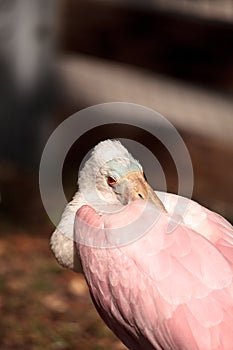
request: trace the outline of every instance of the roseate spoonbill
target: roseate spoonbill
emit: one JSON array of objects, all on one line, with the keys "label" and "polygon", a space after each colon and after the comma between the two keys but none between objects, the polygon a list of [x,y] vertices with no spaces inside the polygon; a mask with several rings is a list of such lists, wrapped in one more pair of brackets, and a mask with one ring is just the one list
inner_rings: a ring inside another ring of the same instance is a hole
[{"label": "roseate spoonbill", "polygon": [[[82,268],[95,306],[104,321],[129,349],[186,350],[233,350],[233,237],[232,226],[218,214],[212,212],[191,200],[168,193],[154,192],[145,180],[141,166],[118,141],[107,140],[97,145],[79,175],[79,190],[64,211],[61,221],[51,238],[51,247],[59,263],[64,266],[76,270],[77,266],[77,259],[81,259]],[[130,236],[131,241],[118,240],[119,236],[127,235],[127,229],[135,232],[135,240]],[[170,225],[175,222],[172,232],[168,234]],[[111,208],[108,213],[103,208]],[[187,207],[185,213],[181,208]]]}]

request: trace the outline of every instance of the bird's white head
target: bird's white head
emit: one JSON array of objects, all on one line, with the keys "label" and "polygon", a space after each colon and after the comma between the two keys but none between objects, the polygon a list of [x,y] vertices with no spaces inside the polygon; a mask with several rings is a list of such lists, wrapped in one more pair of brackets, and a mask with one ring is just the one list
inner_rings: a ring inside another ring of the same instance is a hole
[{"label": "bird's white head", "polygon": [[164,206],[147,182],[144,175],[142,167],[138,161],[134,159],[127,149],[123,147],[119,141],[113,140],[107,140],[98,144],[94,149],[89,159],[85,164],[78,177],[79,190],[75,195],[73,199],[67,206],[62,216],[62,218],[57,228],[51,238],[51,248],[60,264],[64,266],[78,271],[79,267],[78,259],[79,260],[73,240],[75,215],[80,206],[86,203],[99,212],[115,210],[120,205],[125,205],[132,201],[140,198],[152,201],[159,209],[165,210]]},{"label": "bird's white head", "polygon": [[130,201],[138,199],[149,199],[160,207],[164,207],[152,189],[148,184],[145,178],[142,166],[140,164],[127,150],[119,141],[113,140],[105,140],[107,141],[100,142],[94,149],[89,160],[85,163],[84,167],[80,172],[78,180],[79,190],[84,197],[88,204],[97,209],[101,205],[121,204],[125,205],[129,203]]}]

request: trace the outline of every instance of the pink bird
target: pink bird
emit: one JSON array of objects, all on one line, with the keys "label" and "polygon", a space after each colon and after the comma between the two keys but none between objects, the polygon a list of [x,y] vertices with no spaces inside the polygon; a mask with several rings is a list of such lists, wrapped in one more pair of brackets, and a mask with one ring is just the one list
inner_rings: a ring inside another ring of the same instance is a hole
[{"label": "pink bird", "polygon": [[97,145],[79,175],[79,190],[66,208],[60,223],[51,238],[51,247],[59,263],[76,271],[77,259],[81,259],[82,268],[95,306],[104,321],[130,350],[233,350],[233,235],[232,226],[219,215],[186,198],[166,193],[154,192],[145,180],[142,167],[119,142],[107,140]]}]

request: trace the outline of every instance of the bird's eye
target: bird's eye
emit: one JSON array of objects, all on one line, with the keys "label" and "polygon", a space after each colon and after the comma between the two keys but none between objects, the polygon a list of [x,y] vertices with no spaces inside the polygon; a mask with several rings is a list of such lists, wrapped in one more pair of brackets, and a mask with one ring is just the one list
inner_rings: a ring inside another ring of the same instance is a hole
[{"label": "bird's eye", "polygon": [[109,176],[108,175],[107,180],[108,185],[112,186],[113,185],[116,183],[116,180],[113,178]]}]

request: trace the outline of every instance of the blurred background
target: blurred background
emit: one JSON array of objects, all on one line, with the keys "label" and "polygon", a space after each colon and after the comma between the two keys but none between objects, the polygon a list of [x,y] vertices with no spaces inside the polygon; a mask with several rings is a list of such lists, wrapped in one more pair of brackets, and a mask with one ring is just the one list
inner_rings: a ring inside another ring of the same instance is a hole
[{"label": "blurred background", "polygon": [[[233,0],[123,0],[0,0],[0,200],[0,310],[2,316],[0,322],[0,349],[55,349],[93,349],[125,349],[100,320],[92,305],[81,273],[76,275],[59,267],[49,250],[49,240],[53,227],[44,210],[39,194],[38,175],[40,157],[48,137],[61,122],[72,114],[85,107],[104,102],[121,101],[137,103],[156,110],[173,123],[183,137],[192,159],[194,172],[194,186],[193,199],[233,221],[233,192],[232,188],[233,170]],[[127,138],[140,142],[149,148],[163,165],[169,191],[177,192],[177,175],[164,147],[155,138],[132,127],[119,125],[98,127],[77,140],[67,156],[63,171],[63,181],[68,200],[76,188],[77,168],[88,150],[101,140],[108,138]],[[148,167],[146,171],[154,188],[156,183]]]}]

